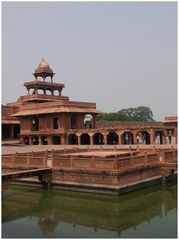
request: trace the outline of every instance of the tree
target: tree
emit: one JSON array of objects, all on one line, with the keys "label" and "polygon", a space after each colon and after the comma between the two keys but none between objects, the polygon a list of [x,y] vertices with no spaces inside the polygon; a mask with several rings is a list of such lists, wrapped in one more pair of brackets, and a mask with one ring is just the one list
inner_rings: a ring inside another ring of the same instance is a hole
[{"label": "tree", "polygon": [[148,107],[142,106],[138,106],[140,107],[133,108],[123,109],[117,112],[107,113],[100,114],[97,118],[97,120],[117,121],[154,121],[153,116],[153,114],[150,108]]},{"label": "tree", "polygon": [[148,107],[140,106],[136,108],[133,108],[123,109],[117,113],[123,114],[130,118],[131,120],[138,121],[154,121],[153,118],[153,114],[150,108]]}]

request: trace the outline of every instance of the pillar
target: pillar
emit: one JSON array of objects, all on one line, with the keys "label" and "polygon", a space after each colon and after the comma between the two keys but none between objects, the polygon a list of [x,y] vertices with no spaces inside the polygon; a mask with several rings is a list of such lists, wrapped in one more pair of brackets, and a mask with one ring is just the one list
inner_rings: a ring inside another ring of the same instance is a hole
[{"label": "pillar", "polygon": [[37,93],[38,95],[38,90],[37,86],[34,90],[36,95]]},{"label": "pillar", "polygon": [[20,137],[20,143],[25,144],[26,144],[25,141],[25,137]]},{"label": "pillar", "polygon": [[93,128],[96,128],[96,115],[92,115],[93,117]]},{"label": "pillar", "polygon": [[167,142],[166,138],[168,134],[167,135],[167,130],[164,130],[163,140],[163,144],[167,144]]},{"label": "pillar", "polygon": [[43,145],[42,141],[42,137],[40,135],[39,137],[39,145]]},{"label": "pillar", "polygon": [[137,132],[135,130],[133,133],[133,141],[135,145],[137,142]]},{"label": "pillar", "polygon": [[94,145],[93,136],[94,135],[90,133],[89,135],[90,137],[90,145]]},{"label": "pillar", "polygon": [[61,145],[65,145],[66,143],[65,139],[66,140],[64,133],[62,136],[61,134]]},{"label": "pillar", "polygon": [[47,139],[48,145],[52,145],[52,139],[51,135],[47,137]]},{"label": "pillar", "polygon": [[103,134],[104,138],[104,145],[107,145],[107,133],[105,133]]},{"label": "pillar", "polygon": [[178,143],[177,134],[177,128],[174,128],[174,132],[175,142],[176,145]]},{"label": "pillar", "polygon": [[120,131],[115,132],[118,134],[118,144],[121,145],[122,143],[122,132]]},{"label": "pillar", "polygon": [[81,138],[80,140],[81,134],[76,134],[76,135],[78,139],[78,145],[81,145]]},{"label": "pillar", "polygon": [[33,137],[29,137],[29,145],[33,145]]},{"label": "pillar", "polygon": [[154,144],[155,133],[153,128],[152,130],[151,128],[150,133],[150,144]]}]

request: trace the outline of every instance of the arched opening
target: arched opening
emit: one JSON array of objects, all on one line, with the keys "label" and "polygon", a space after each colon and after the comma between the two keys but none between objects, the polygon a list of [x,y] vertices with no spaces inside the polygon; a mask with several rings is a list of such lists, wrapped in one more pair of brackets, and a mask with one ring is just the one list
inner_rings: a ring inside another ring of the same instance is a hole
[{"label": "arched opening", "polygon": [[61,144],[61,140],[60,136],[53,136],[52,139],[52,141],[54,145],[58,145]]},{"label": "arched opening", "polygon": [[38,89],[38,94],[44,95],[44,90],[40,89]]},{"label": "arched opening", "polygon": [[70,134],[69,137],[69,144],[74,145],[78,144],[78,137],[74,134]]},{"label": "arched opening", "polygon": [[18,139],[19,138],[20,130],[20,125],[15,125],[14,128],[14,138]]},{"label": "arched opening", "polygon": [[163,138],[164,134],[163,131],[155,131],[155,144],[163,144]]},{"label": "arched opening", "polygon": [[174,133],[174,129],[167,129],[167,134],[166,138],[167,142],[166,140],[167,144],[175,143],[176,141],[175,140]]},{"label": "arched opening", "polygon": [[58,90],[54,90],[53,94],[55,95],[53,96],[59,96],[60,95]]},{"label": "arched opening", "polygon": [[28,92],[29,95],[35,94],[35,90],[33,89],[29,89]]},{"label": "arched opening", "polygon": [[32,144],[34,145],[38,145],[39,144],[39,140],[37,136],[33,136],[35,137],[32,137]]},{"label": "arched opening", "polygon": [[150,144],[150,134],[146,131],[141,131],[137,133],[137,143],[142,144]]},{"label": "arched opening", "polygon": [[81,145],[89,145],[90,143],[90,138],[88,134],[86,133],[84,134],[82,134],[80,138],[81,142]]},{"label": "arched opening", "polygon": [[29,145],[29,136],[28,138],[27,136],[23,138],[23,143],[27,145]]},{"label": "arched opening", "polygon": [[34,117],[32,120],[32,130],[34,131],[38,131],[39,129],[39,121],[37,117]]},{"label": "arched opening", "polygon": [[45,81],[48,82],[52,82],[52,80],[51,76],[46,76]]},{"label": "arched opening", "polygon": [[104,144],[104,136],[100,133],[95,133],[93,136],[93,141],[94,145],[100,145]]},{"label": "arched opening", "polygon": [[42,145],[48,145],[48,140],[46,136],[42,136],[41,140],[42,138]]},{"label": "arched opening", "polygon": [[110,132],[107,136],[107,144],[118,144],[119,140],[118,139],[118,134],[115,132]]},{"label": "arched opening", "polygon": [[84,118],[84,124],[86,129],[90,129],[93,128],[93,116],[90,114],[86,114]]},{"label": "arched opening", "polygon": [[132,132],[128,131],[125,131],[122,135],[122,144],[134,144],[134,141]]},{"label": "arched opening", "polygon": [[77,115],[76,114],[72,114],[71,119],[71,129],[77,129]]},{"label": "arched opening", "polygon": [[46,90],[46,95],[53,95],[51,90]]}]

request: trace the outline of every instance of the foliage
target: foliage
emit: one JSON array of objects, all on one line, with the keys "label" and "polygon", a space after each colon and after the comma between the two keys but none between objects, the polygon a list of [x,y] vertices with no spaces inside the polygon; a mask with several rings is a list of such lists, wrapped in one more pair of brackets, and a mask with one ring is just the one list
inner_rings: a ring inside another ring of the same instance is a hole
[{"label": "foliage", "polygon": [[133,108],[123,109],[117,112],[106,113],[100,114],[97,118],[97,120],[117,121],[154,121],[153,116],[153,114],[150,108],[148,107],[142,106],[138,106],[140,107]]}]

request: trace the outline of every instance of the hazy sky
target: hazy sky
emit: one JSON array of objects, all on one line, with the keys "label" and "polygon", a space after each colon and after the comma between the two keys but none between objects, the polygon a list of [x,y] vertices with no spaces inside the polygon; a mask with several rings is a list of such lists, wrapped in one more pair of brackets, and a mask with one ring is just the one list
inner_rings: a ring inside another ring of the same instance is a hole
[{"label": "hazy sky", "polygon": [[166,115],[177,115],[177,2],[171,2],[77,2],[3,2],[2,7],[2,103],[13,102],[20,96],[26,94],[26,90],[23,86],[24,82],[34,80],[32,73],[44,56],[56,74],[53,81],[66,84],[62,95],[69,96],[70,100],[77,101],[95,102],[99,110],[106,112],[118,111],[123,108],[136,107],[141,105],[150,107],[156,120],[163,120]]}]

